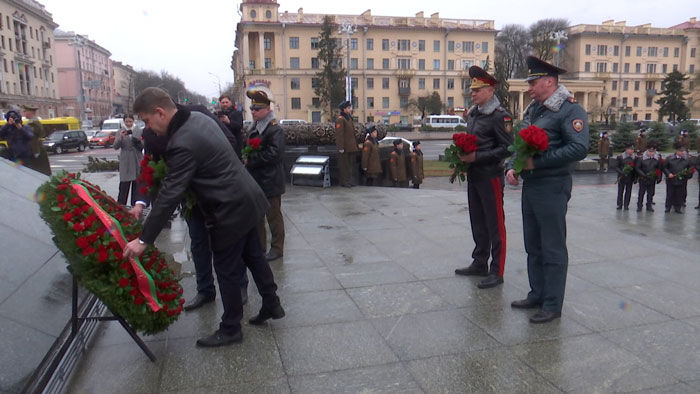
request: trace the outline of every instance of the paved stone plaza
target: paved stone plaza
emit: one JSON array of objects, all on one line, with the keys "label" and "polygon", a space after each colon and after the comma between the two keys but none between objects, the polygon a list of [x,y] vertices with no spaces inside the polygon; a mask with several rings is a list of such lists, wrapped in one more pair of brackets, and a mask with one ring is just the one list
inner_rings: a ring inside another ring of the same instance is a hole
[{"label": "paved stone plaza", "polygon": [[[662,393],[695,393],[700,391],[700,239],[697,210],[698,182],[694,178],[689,189],[688,211],[684,214],[663,213],[664,184],[656,190],[657,212],[616,211],[613,174],[577,174],[568,216],[570,266],[563,317],[550,324],[532,325],[527,321],[532,311],[512,310],[509,302],[526,296],[528,288],[522,233],[519,188],[506,187],[505,200],[508,237],[505,285],[494,289],[477,290],[476,279],[454,276],[454,269],[469,263],[472,246],[464,186],[447,186],[450,190],[371,188],[327,188],[289,187],[283,201],[287,237],[284,260],[271,262],[287,317],[259,328],[244,323],[244,343],[217,349],[196,348],[195,339],[216,330],[222,310],[219,301],[183,315],[168,331],[145,339],[159,360],[152,364],[116,323],[103,323],[67,390],[72,393],[453,393],[602,393],[625,392]],[[184,225],[179,221],[162,237],[173,250],[184,249]],[[245,308],[245,321],[257,312],[261,302],[251,282],[250,301]],[[116,180],[108,174],[89,174],[85,177],[116,191]],[[186,296],[194,295],[195,279],[183,278]],[[447,180],[432,178],[428,187],[445,187]],[[193,271],[191,262],[182,269]]]}]

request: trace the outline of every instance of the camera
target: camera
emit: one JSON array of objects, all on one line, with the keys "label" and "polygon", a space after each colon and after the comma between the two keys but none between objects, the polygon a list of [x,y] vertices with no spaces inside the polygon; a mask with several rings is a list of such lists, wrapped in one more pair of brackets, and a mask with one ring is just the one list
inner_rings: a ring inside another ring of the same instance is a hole
[{"label": "camera", "polygon": [[219,117],[223,116],[227,116],[227,113],[226,112],[222,110],[218,110],[217,112],[216,110],[216,116]]}]

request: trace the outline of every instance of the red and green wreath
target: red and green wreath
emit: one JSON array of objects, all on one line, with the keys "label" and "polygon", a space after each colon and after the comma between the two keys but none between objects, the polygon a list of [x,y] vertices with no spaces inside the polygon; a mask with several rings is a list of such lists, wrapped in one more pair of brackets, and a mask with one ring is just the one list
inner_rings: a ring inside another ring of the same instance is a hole
[{"label": "red and green wreath", "polygon": [[168,267],[163,254],[153,246],[149,246],[141,257],[136,259],[124,259],[122,253],[124,245],[141,234],[141,225],[119,204],[97,186],[79,178],[76,174],[62,172],[55,175],[38,189],[37,194],[42,218],[47,222],[55,235],[54,241],[70,263],[73,273],[84,287],[93,293],[114,313],[121,316],[137,330],[150,335],[164,330],[177,319],[182,310],[184,300],[181,296],[183,291],[177,279]]}]

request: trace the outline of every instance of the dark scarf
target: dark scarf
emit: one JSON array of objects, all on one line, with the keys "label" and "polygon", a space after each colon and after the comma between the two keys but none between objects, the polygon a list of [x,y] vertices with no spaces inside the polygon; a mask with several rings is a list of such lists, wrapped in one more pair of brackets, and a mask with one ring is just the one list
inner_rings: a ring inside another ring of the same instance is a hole
[{"label": "dark scarf", "polygon": [[414,154],[422,156],[423,154],[423,152],[422,151],[414,150],[413,153],[416,153]]},{"label": "dark scarf", "polygon": [[191,112],[183,106],[177,105],[177,111],[174,115],[169,124],[167,130],[167,135],[169,139],[173,134],[179,130],[189,118],[191,114]]},{"label": "dark scarf", "polygon": [[352,119],[351,115],[348,114],[343,111],[341,111],[341,115],[346,119],[352,121]]}]

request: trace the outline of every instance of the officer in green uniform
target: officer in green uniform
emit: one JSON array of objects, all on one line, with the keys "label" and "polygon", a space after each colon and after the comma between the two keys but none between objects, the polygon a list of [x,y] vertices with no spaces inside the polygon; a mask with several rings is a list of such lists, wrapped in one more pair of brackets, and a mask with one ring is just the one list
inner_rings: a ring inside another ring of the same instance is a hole
[{"label": "officer in green uniform", "polygon": [[[511,307],[527,309],[541,309],[529,319],[533,323],[545,323],[560,317],[564,297],[568,263],[568,254],[566,244],[566,215],[568,202],[571,195],[574,164],[586,157],[589,144],[589,130],[586,111],[575,101],[563,85],[559,85],[558,75],[567,72],[530,55],[526,60],[528,68],[529,95],[533,100],[525,111],[522,126],[535,125],[545,130],[549,140],[549,147],[545,152],[527,160],[524,170],[520,175],[523,179],[522,200],[522,211],[525,249],[528,255],[527,264],[531,290],[525,299],[512,302]],[[512,185],[517,185],[519,181],[511,158],[506,175],[507,181]]]},{"label": "officer in green uniform", "polygon": [[26,161],[26,166],[46,175],[51,175],[51,169],[47,153],[42,143],[42,139],[46,138],[45,130],[36,115],[38,108],[30,105],[22,105],[23,114],[26,119],[26,125],[32,128],[34,133],[34,137],[30,143],[31,157]]}]

